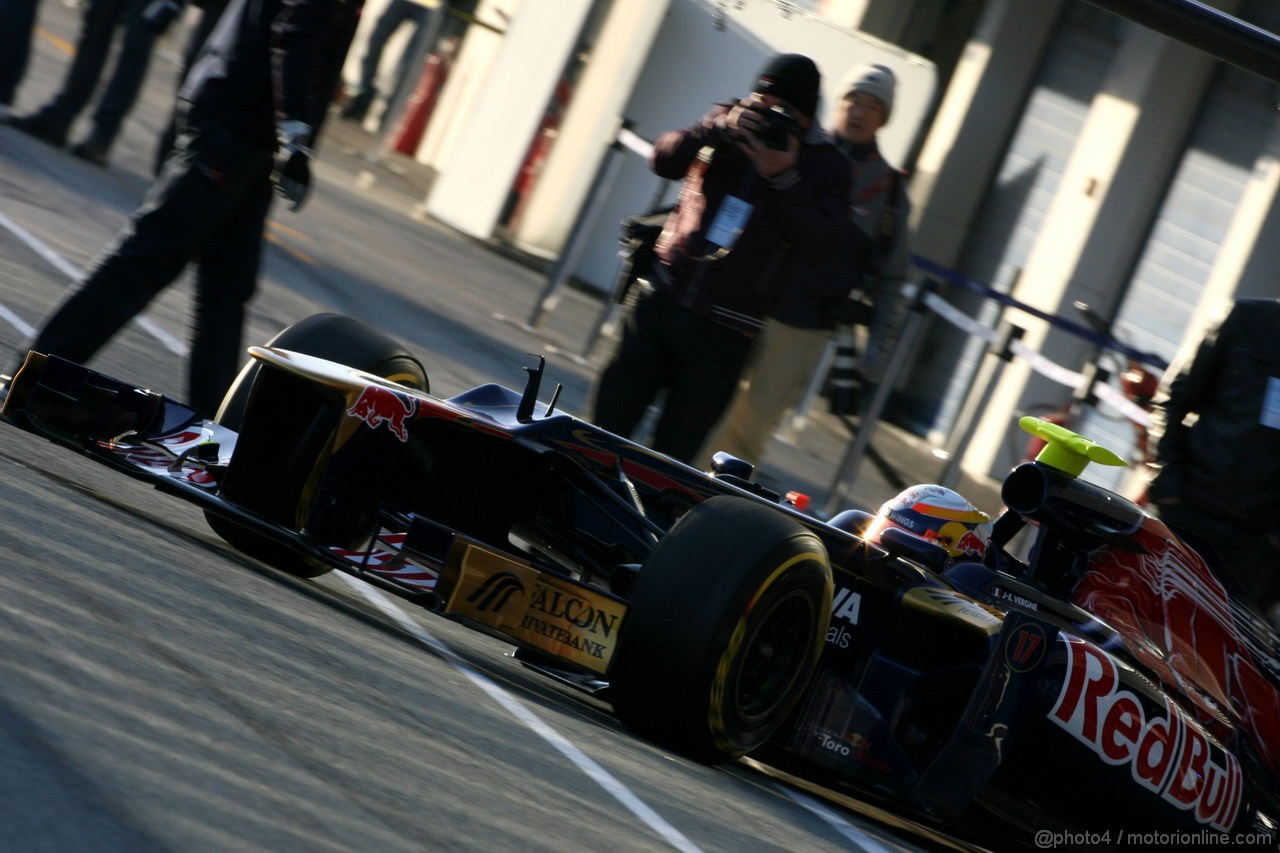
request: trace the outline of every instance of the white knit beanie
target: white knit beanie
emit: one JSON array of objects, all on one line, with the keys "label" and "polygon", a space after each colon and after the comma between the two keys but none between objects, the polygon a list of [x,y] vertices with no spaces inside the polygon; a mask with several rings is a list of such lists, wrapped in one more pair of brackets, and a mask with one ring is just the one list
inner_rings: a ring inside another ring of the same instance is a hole
[{"label": "white knit beanie", "polygon": [[892,111],[896,86],[896,77],[891,69],[882,64],[864,64],[855,67],[849,71],[841,81],[840,98],[842,99],[855,92],[864,92],[875,97],[884,104],[886,123]]}]

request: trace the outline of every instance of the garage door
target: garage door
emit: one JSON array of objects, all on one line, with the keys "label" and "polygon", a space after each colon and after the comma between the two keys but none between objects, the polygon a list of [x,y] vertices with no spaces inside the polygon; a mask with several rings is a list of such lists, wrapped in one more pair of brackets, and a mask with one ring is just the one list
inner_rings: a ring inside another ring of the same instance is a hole
[{"label": "garage door", "polygon": [[[1262,154],[1276,115],[1276,86],[1231,66],[1219,66],[1189,137],[1187,147],[1160,208],[1117,315],[1115,328],[1118,339],[1170,361],[1179,349],[1258,157]],[[1089,414],[1080,430],[1124,455],[1133,445],[1133,431],[1128,421],[1103,411]],[[1238,16],[1272,31],[1280,30],[1280,10],[1274,0],[1252,0]],[[1118,484],[1125,474],[1116,471],[1108,485]]]},{"label": "garage door", "polygon": [[[1003,163],[975,221],[975,229],[958,269],[961,274],[1006,292],[1010,291],[1034,244],[1094,98],[1116,52],[1121,20],[1084,2],[1068,3],[1027,101],[1026,108],[1012,136]],[[916,425],[946,433],[952,426],[984,347],[936,321],[929,349],[920,354],[904,387],[912,409],[904,418]],[[994,325],[996,310],[979,297],[953,291],[946,296],[950,302]]]}]

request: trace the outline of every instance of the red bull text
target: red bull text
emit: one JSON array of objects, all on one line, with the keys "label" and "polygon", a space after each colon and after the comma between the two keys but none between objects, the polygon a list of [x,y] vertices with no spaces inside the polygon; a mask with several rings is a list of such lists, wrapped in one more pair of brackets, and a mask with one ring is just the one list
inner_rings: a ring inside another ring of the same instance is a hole
[{"label": "red bull text", "polygon": [[1114,661],[1104,652],[1089,643],[1073,638],[1061,638],[1067,645],[1067,672],[1056,703],[1048,718],[1092,749],[1107,765],[1129,765],[1132,781],[1180,810],[1193,812],[1196,821],[1226,832],[1234,825],[1241,802],[1243,778],[1237,759],[1211,742],[1203,729],[1176,706],[1166,702],[1164,715],[1147,716],[1140,698],[1124,688]]}]

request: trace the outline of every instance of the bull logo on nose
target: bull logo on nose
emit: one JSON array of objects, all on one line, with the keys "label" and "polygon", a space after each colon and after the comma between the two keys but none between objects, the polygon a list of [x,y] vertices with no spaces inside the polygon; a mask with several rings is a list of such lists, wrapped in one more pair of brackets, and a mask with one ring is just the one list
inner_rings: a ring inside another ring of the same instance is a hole
[{"label": "bull logo on nose", "polygon": [[417,411],[417,402],[414,398],[401,395],[388,389],[376,386],[368,386],[362,392],[359,398],[347,411],[347,415],[361,420],[371,428],[375,429],[384,424],[402,443],[408,440],[407,422]]}]

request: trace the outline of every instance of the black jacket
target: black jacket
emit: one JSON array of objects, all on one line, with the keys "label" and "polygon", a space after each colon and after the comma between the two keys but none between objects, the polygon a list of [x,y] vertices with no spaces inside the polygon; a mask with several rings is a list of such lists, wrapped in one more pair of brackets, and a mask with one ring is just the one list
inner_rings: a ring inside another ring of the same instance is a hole
[{"label": "black jacket", "polygon": [[[696,126],[664,133],[655,142],[650,166],[659,177],[682,181],[680,201],[670,215],[655,248],[659,260],[654,283],[691,311],[752,336],[760,331],[766,316],[775,308],[795,257],[803,256],[820,265],[836,257],[848,215],[850,178],[848,164],[829,139],[815,126],[803,141],[795,174],[785,181],[762,179],[747,158],[716,129],[716,118],[731,108],[720,103]],[[733,249],[716,260],[705,257],[715,248],[705,237],[722,205],[731,194],[752,203],[752,213]],[[705,172],[692,168],[703,150],[713,152]]]},{"label": "black jacket", "polygon": [[299,120],[309,125],[318,136],[331,99],[337,90],[345,57],[358,23],[363,0],[232,0],[207,40],[186,77],[178,96],[200,111],[265,146],[274,149],[277,121]]},{"label": "black jacket", "polygon": [[[784,324],[798,328],[834,330],[838,324],[869,323],[872,307],[867,300],[889,299],[883,294],[901,289],[908,261],[907,222],[911,203],[905,191],[903,175],[885,160],[875,141],[857,146],[836,137],[837,148],[847,157],[851,174],[849,219],[844,225],[838,254],[826,264],[813,262],[807,255],[797,258],[791,280],[772,316]],[[851,291],[861,291],[859,300],[850,300]]]},{"label": "black jacket", "polygon": [[[1280,516],[1280,301],[1269,299],[1244,299],[1237,301],[1225,319],[1203,339],[1192,361],[1181,369],[1170,369],[1155,400],[1149,434],[1159,468],[1147,494],[1156,505],[1177,498],[1196,508],[1251,529],[1274,529]],[[1191,427],[1183,420],[1192,412],[1199,417]]]}]

